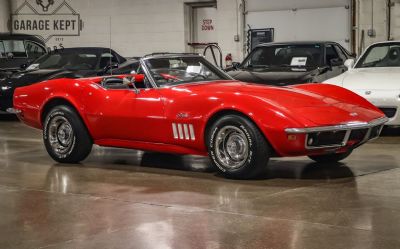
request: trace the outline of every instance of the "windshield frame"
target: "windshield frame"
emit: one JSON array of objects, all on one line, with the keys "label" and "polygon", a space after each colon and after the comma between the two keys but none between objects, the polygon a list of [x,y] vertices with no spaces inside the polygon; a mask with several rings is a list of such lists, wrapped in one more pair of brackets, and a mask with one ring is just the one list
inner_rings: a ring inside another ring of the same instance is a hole
[{"label": "windshield frame", "polygon": [[383,67],[364,67],[360,64],[362,64],[362,61],[364,61],[371,51],[373,49],[377,47],[385,47],[385,46],[389,47],[395,45],[396,45],[400,46],[400,42],[383,42],[379,43],[376,43],[369,46],[362,54],[358,59],[355,64],[353,68],[355,69],[372,68],[385,68]]},{"label": "windshield frame", "polygon": [[159,86],[156,82],[151,72],[147,65],[146,61],[152,59],[162,59],[185,58],[199,58],[200,61],[208,67],[212,68],[216,73],[220,74],[221,78],[226,78],[220,80],[234,80],[233,78],[218,67],[217,67],[208,61],[204,56],[197,54],[166,54],[164,55],[153,55],[144,57],[140,59],[140,66],[142,69],[146,77],[149,81],[151,84],[153,88],[165,88],[176,87],[189,84],[200,84],[205,82],[216,81],[214,80],[203,81],[189,82],[185,82],[180,84]]},{"label": "windshield frame", "polygon": [[239,66],[238,68],[240,69],[257,68],[278,68],[283,66],[284,65],[278,66],[266,66],[268,65],[263,66],[245,67],[245,66],[251,59],[254,54],[260,49],[280,47],[299,46],[313,46],[317,45],[320,46],[321,53],[320,60],[319,62],[318,60],[318,65],[314,67],[308,66],[288,66],[291,68],[316,68],[321,67],[324,65],[325,55],[324,45],[319,43],[306,43],[292,44],[278,43],[280,44],[275,44],[261,45],[256,47],[250,52]]}]

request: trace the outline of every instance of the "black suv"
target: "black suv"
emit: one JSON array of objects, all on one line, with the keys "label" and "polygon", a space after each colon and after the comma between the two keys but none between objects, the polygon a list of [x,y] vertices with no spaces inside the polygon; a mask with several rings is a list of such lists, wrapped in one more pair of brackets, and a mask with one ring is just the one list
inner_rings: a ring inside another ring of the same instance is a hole
[{"label": "black suv", "polygon": [[29,35],[14,34],[4,33],[0,33],[0,79],[6,75],[23,69],[33,61],[44,54],[47,53],[46,46],[43,40],[35,36]]}]

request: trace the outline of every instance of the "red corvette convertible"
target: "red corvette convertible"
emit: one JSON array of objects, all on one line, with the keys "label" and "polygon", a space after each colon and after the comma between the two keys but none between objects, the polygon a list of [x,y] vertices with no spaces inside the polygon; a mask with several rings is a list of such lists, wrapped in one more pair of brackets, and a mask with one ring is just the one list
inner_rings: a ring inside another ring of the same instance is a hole
[{"label": "red corvette convertible", "polygon": [[318,162],[336,162],[349,156],[354,149],[370,140],[378,137],[387,119],[383,113],[363,98],[343,88],[330,85],[314,84],[299,85],[294,87],[275,87],[245,83],[234,80],[200,56],[191,54],[154,54],[142,58],[137,74],[126,76],[101,77],[77,79],[58,79],[50,80],[17,89],[14,95],[14,110],[22,121],[29,125],[43,130],[43,137],[46,149],[53,159],[62,163],[76,163],[85,159],[91,151],[93,143],[102,146],[118,147],[183,154],[209,155],[213,164],[229,178],[253,178],[264,170],[270,157],[299,156],[306,155]]}]

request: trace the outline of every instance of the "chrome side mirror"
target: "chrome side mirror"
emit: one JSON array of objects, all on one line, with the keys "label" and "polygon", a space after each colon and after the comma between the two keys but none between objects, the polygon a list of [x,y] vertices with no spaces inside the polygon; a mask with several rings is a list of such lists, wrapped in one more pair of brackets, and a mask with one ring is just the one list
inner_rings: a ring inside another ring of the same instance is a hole
[{"label": "chrome side mirror", "polygon": [[135,85],[135,77],[124,77],[122,80],[123,84],[127,86],[132,86],[133,88],[135,93],[138,94],[140,93],[140,91]]},{"label": "chrome side mirror", "polygon": [[348,69],[349,70],[353,69],[355,62],[355,60],[353,59],[347,59],[344,63],[344,67],[345,65]]}]

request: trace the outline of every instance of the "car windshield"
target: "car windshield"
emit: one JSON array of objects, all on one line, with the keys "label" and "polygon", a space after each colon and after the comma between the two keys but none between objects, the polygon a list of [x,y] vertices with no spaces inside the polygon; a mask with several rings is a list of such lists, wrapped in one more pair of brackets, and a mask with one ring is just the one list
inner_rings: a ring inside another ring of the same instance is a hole
[{"label": "car windshield", "polygon": [[6,57],[7,55],[13,57],[27,57],[27,55],[24,42],[23,40],[2,40],[4,41],[0,41],[0,57]]},{"label": "car windshield", "polygon": [[242,65],[243,68],[272,67],[317,67],[321,65],[323,60],[323,50],[321,45],[317,44],[313,44],[309,45],[284,45],[264,46],[256,48],[246,59]]},{"label": "car windshield", "polygon": [[400,67],[400,43],[391,43],[389,44],[378,44],[371,47],[366,51],[357,63],[356,68],[380,67]]},{"label": "car windshield", "polygon": [[41,57],[34,62],[35,69],[57,69],[78,70],[92,70],[97,69],[98,55],[94,53],[57,53],[55,54],[47,54]]},{"label": "car windshield", "polygon": [[198,56],[186,56],[184,57],[153,58],[145,60],[146,67],[149,69],[151,75],[155,82],[159,87],[173,85],[178,85],[186,83],[192,83],[208,81],[223,80],[228,80],[232,78],[218,69],[202,57]]}]

